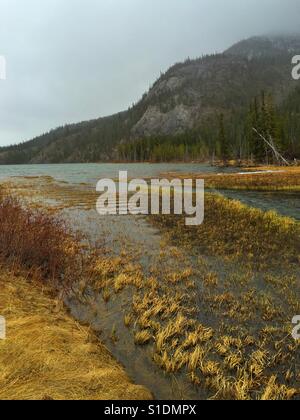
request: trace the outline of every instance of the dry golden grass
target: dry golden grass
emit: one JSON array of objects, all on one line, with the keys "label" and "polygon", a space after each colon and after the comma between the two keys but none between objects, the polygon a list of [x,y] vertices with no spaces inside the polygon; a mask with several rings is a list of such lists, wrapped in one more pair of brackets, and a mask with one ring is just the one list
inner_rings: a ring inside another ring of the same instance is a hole
[{"label": "dry golden grass", "polygon": [[[198,298],[194,301],[192,292],[185,293],[194,271],[174,267],[173,271],[164,270],[164,277],[158,282],[153,276],[150,281],[145,281],[142,289],[136,291],[133,301],[133,313],[137,320],[133,328],[135,332],[147,330],[153,337],[153,361],[166,373],[176,375],[180,373],[187,376],[195,386],[201,385],[209,399],[249,400],[262,399],[296,399],[300,394],[297,375],[294,367],[297,363],[300,344],[291,338],[291,326],[284,320],[292,319],[293,313],[299,313],[299,290],[295,275],[276,276],[269,274],[264,275],[269,290],[258,291],[254,271],[247,266],[234,263],[235,273],[230,272],[222,282],[217,272],[211,272],[209,266],[199,259],[199,271],[195,270],[199,282],[203,282],[204,287]],[[289,223],[283,226],[281,231],[280,218],[270,218],[262,233],[262,237],[270,235],[269,229],[278,226],[279,232],[284,232]],[[239,211],[246,212],[245,220],[250,217],[247,208],[236,206]],[[285,262],[280,259],[279,246],[276,254],[280,264]],[[208,325],[210,317],[214,319],[214,326]],[[203,312],[203,324],[198,320]],[[280,306],[274,299],[280,297]],[[261,216],[254,212],[252,217]],[[270,247],[271,255],[275,248]],[[274,380],[274,372],[278,375]],[[260,241],[262,238],[252,238]],[[273,323],[279,327],[272,327]],[[199,241],[195,241],[196,247]]]},{"label": "dry golden grass", "polygon": [[290,389],[288,388],[284,385],[279,385],[277,382],[277,377],[273,375],[270,379],[268,384],[262,397],[261,396],[261,400],[289,400],[293,398],[294,396],[298,394],[297,390],[295,389]]},{"label": "dry golden grass", "polygon": [[150,392],[140,386],[133,385],[123,370],[88,328],[82,327],[68,316],[61,307],[58,302],[51,298],[48,290],[38,285],[28,283],[22,276],[16,276],[2,270],[0,277],[0,314],[7,318],[7,339],[0,341],[0,400],[33,400],[52,399],[59,400],[110,399],[114,400],[125,399],[135,400],[151,398]]},{"label": "dry golden grass", "polygon": [[227,189],[246,190],[273,191],[300,191],[300,169],[296,172],[268,172],[259,174],[257,173],[250,173],[246,175],[230,174],[219,176],[210,176],[205,179],[207,188]]},{"label": "dry golden grass", "polygon": [[205,194],[205,219],[202,225],[191,228],[185,226],[185,216],[153,216],[149,219],[163,232],[167,233],[171,242],[189,247],[197,247],[198,251],[216,255],[225,256],[231,259],[239,259],[260,264],[267,264],[271,261],[275,263],[283,265],[285,261],[299,264],[300,258],[300,225],[295,220],[280,216],[274,211],[265,212],[242,204],[238,201],[230,200],[215,194]]},{"label": "dry golden grass", "polygon": [[143,330],[138,332],[135,334],[135,343],[139,345],[144,345],[149,343],[152,339],[153,338],[151,332],[147,330]]},{"label": "dry golden grass", "polygon": [[124,317],[124,323],[125,327],[129,328],[131,326],[133,319],[132,320],[132,315],[130,314],[126,314]]}]

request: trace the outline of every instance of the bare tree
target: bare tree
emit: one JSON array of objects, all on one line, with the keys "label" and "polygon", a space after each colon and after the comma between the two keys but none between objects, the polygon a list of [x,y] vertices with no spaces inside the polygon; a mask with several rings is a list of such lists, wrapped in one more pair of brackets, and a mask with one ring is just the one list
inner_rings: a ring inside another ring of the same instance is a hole
[{"label": "bare tree", "polygon": [[271,150],[273,153],[275,158],[280,164],[281,160],[285,165],[289,166],[289,162],[281,155],[277,149],[271,136],[269,141],[260,133],[259,133],[257,129],[253,127],[253,131],[260,137]]}]

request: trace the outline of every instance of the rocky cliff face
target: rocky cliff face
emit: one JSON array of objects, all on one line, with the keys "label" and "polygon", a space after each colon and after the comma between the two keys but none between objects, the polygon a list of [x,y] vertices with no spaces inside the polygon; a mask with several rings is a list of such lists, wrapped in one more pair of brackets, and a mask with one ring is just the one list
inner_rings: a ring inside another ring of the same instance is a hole
[{"label": "rocky cliff face", "polygon": [[166,135],[171,133],[180,134],[189,129],[192,129],[195,121],[200,114],[200,110],[199,107],[189,107],[182,104],[181,105],[177,105],[171,110],[167,112],[161,112],[158,106],[149,106],[149,107],[143,116],[139,121],[132,129],[132,136],[136,138],[139,137],[147,137],[157,135]]},{"label": "rocky cliff face", "polygon": [[283,99],[293,84],[291,78],[291,58],[298,50],[300,54],[300,36],[283,38],[279,37],[256,37],[240,42],[221,54],[205,57],[195,60],[189,60],[184,63],[175,65],[162,76],[144,98],[142,103],[146,110],[140,119],[134,126],[131,132],[133,137],[141,137],[166,134],[171,135],[179,134],[196,126],[209,115],[236,109],[248,105],[249,99],[259,94],[263,90],[271,90],[278,103]]}]

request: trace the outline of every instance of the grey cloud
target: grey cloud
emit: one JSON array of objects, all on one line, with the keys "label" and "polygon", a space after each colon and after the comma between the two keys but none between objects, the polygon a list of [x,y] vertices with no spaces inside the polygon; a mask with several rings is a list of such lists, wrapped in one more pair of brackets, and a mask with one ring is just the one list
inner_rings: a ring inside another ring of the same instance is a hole
[{"label": "grey cloud", "polygon": [[7,81],[0,81],[0,145],[23,141],[64,123],[74,122],[110,114],[125,109],[140,97],[157,77],[172,64],[186,58],[223,50],[238,40],[251,36],[273,32],[293,32],[298,30],[300,21],[300,0],[168,0],[42,0],[0,0],[0,55],[5,55],[7,60]]}]

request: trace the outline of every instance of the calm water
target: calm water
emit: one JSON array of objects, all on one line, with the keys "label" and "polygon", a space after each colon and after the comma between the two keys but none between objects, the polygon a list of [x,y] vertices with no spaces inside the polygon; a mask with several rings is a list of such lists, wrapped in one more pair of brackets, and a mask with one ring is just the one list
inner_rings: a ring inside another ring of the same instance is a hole
[{"label": "calm water", "polygon": [[22,165],[0,166],[0,179],[6,179],[10,177],[37,176],[50,176],[57,180],[75,184],[85,183],[90,184],[94,184],[102,178],[117,178],[120,170],[127,170],[130,178],[144,177],[145,178],[158,176],[162,173],[170,172],[187,173],[207,172],[214,173],[220,171],[208,165],[198,164],[152,164],[142,163],[140,164],[77,164],[31,165]]}]

